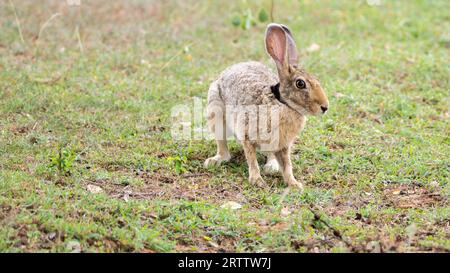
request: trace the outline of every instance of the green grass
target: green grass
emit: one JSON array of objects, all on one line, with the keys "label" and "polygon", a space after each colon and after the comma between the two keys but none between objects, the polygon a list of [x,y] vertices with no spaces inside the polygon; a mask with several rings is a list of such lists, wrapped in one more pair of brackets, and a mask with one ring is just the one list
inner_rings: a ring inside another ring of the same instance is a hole
[{"label": "green grass", "polygon": [[[190,102],[193,97],[206,98],[208,86],[227,65],[252,59],[271,64],[263,46],[264,22],[246,29],[232,26],[233,18],[250,10],[256,19],[261,8],[270,9],[270,1],[231,1],[219,4],[212,1],[132,1],[83,3],[80,7],[66,5],[65,1],[18,1],[14,3],[25,44],[21,40],[13,9],[9,1],[1,2],[0,14],[0,252],[87,251],[125,252],[226,251],[251,252],[444,251],[450,252],[449,165],[449,66],[450,26],[448,1],[381,1],[381,6],[369,6],[366,1],[275,1],[274,19],[291,27],[297,41],[303,66],[319,78],[330,99],[330,112],[322,118],[311,117],[293,152],[295,176],[306,185],[305,193],[292,191],[283,197],[284,187],[279,176],[264,177],[271,186],[268,190],[252,187],[247,180],[247,168],[241,148],[232,142],[233,160],[217,168],[203,169],[202,162],[216,151],[213,141],[176,141],[171,138],[171,107]],[[230,200],[244,206],[234,211],[220,207]],[[103,193],[94,194],[86,190],[89,184],[103,188]],[[320,51],[310,52],[306,49],[313,43],[320,45]],[[56,12],[63,14],[54,18],[43,28],[44,23]],[[335,228],[341,237],[332,234]]]}]

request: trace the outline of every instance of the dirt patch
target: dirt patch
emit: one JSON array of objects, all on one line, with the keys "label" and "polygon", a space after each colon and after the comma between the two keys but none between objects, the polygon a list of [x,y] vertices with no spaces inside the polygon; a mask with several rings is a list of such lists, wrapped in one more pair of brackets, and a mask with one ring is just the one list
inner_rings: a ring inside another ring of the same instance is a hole
[{"label": "dirt patch", "polygon": [[[334,200],[331,206],[324,208],[329,215],[336,216],[340,216],[344,215],[349,211],[359,210],[374,201],[378,202],[379,200],[381,206],[386,207],[392,207],[404,209],[424,208],[448,206],[449,205],[446,197],[436,190],[430,190],[419,184],[403,185],[386,185],[382,191],[380,200],[371,193],[367,193],[368,195],[357,193],[339,197]],[[397,220],[402,221],[402,218]]]},{"label": "dirt patch", "polygon": [[330,252],[327,250],[338,245],[342,245],[342,243],[333,238],[315,239],[310,238],[312,239],[300,240],[294,240],[291,242],[291,246],[296,250],[300,250],[304,248],[309,252],[317,253],[326,252]]},{"label": "dirt patch", "polygon": [[181,200],[198,201],[202,200],[214,203],[223,203],[224,200],[230,200],[241,203],[249,202],[242,193],[244,191],[241,185],[233,184],[216,185],[210,182],[212,175],[208,173],[186,174],[178,176],[170,173],[147,173],[143,172],[134,175],[144,181],[144,185],[135,186],[131,185],[121,185],[112,183],[108,180],[97,180],[89,183],[100,187],[109,195],[114,198],[122,199],[126,201],[130,199],[147,200],[163,200],[167,201],[174,200]]},{"label": "dirt patch", "polygon": [[439,193],[434,191],[431,191],[423,187],[416,185],[411,186],[407,185],[402,185],[400,186],[392,187],[388,187],[383,191],[383,195],[386,201],[396,208],[401,208],[405,209],[412,208],[421,208],[430,207],[445,206],[449,202],[446,202],[446,198]]},{"label": "dirt patch", "polygon": [[342,198],[339,198],[333,202],[333,205],[328,207],[324,208],[327,214],[331,216],[340,216],[344,215],[349,211],[351,211],[359,208],[362,207],[368,203],[367,201],[362,200],[358,198],[356,198],[352,200],[346,200]]}]

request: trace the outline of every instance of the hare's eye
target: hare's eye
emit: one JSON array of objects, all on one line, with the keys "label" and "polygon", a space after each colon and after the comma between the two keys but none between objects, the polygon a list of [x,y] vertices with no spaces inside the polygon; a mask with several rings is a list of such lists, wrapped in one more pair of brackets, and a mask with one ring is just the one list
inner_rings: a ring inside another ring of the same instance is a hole
[{"label": "hare's eye", "polygon": [[304,89],[306,88],[306,84],[304,80],[300,79],[299,79],[297,80],[296,80],[295,84],[298,89]]}]

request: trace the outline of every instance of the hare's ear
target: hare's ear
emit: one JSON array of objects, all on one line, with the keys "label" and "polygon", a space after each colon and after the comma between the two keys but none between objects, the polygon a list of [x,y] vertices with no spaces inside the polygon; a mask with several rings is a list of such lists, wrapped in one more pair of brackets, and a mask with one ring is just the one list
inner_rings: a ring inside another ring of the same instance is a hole
[{"label": "hare's ear", "polygon": [[281,25],[275,24],[273,23],[268,25],[266,32],[266,49],[268,53],[272,58],[275,62],[280,76],[284,70],[285,72],[288,67],[287,56],[286,57],[287,41],[287,36]]},{"label": "hare's ear", "polygon": [[286,34],[287,48],[287,53],[288,61],[290,65],[294,66],[298,65],[299,58],[295,41],[290,30],[287,26],[283,25],[279,25],[282,27]]}]

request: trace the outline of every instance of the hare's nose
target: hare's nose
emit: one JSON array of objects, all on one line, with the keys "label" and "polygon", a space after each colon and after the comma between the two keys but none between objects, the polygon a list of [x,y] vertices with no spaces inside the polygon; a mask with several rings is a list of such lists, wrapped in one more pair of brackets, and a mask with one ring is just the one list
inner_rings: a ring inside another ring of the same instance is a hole
[{"label": "hare's nose", "polygon": [[326,106],[321,106],[322,113],[325,113],[328,109],[328,107]]}]

